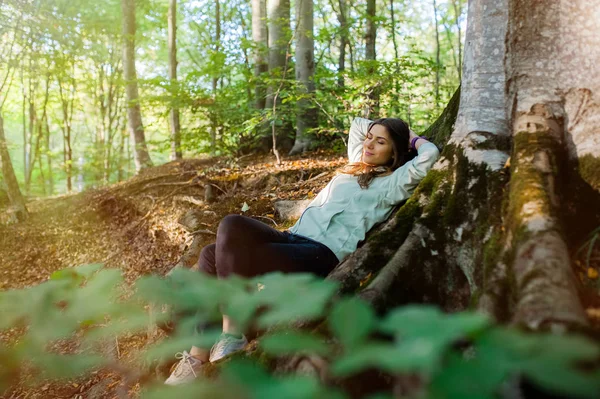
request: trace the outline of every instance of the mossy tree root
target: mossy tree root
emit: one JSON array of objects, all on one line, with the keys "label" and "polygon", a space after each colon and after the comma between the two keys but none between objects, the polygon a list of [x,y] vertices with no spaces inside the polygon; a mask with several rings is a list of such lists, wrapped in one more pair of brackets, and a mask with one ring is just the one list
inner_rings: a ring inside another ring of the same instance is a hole
[{"label": "mossy tree root", "polygon": [[564,146],[562,142],[562,121],[554,116],[547,106],[539,104],[532,107],[530,112],[518,115],[515,124],[508,212],[507,219],[508,234],[512,243],[512,270],[515,285],[516,303],[512,313],[512,323],[523,325],[533,329],[550,328],[557,325],[579,327],[587,325],[587,320],[576,290],[575,279],[571,268],[568,248],[564,238],[560,222],[560,205],[557,184],[561,165],[565,156]]}]

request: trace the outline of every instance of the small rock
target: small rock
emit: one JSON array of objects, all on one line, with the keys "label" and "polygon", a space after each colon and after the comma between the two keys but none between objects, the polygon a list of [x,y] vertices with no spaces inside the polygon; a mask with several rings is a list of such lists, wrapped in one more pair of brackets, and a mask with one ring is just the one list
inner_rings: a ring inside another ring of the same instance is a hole
[{"label": "small rock", "polygon": [[302,200],[296,201],[284,200],[274,202],[274,207],[280,218],[284,220],[288,220],[300,217],[303,211],[305,210],[312,200]]}]

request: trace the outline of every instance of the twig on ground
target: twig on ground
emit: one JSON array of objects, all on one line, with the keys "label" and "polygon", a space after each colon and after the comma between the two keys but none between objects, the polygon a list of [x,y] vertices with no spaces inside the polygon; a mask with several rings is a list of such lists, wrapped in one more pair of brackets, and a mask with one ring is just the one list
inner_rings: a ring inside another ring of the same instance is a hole
[{"label": "twig on ground", "polygon": [[259,215],[253,217],[261,218],[269,220],[274,223],[275,226],[278,226],[278,223],[273,219],[269,217],[263,216],[257,216]]},{"label": "twig on ground", "polygon": [[303,181],[302,180],[297,182],[280,185],[280,188],[292,186],[301,186],[307,183],[314,181],[331,173],[333,172],[322,172],[322,173]]},{"label": "twig on ground", "polygon": [[213,235],[217,236],[215,235],[217,234],[207,229],[200,229],[195,231],[194,231],[189,234],[193,235],[202,234],[208,234]]},{"label": "twig on ground", "polygon": [[227,192],[217,185],[213,183],[208,183],[212,186],[220,190],[223,194],[227,195]]}]

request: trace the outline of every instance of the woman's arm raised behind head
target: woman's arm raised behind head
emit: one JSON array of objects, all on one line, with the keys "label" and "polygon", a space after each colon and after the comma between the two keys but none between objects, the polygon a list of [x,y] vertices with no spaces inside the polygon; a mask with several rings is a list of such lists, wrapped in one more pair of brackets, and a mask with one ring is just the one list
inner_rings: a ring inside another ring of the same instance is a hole
[{"label": "woman's arm raised behind head", "polygon": [[439,158],[440,154],[438,148],[432,143],[425,140],[419,140],[418,151],[418,156],[413,159],[394,171],[390,177],[390,185],[387,195],[394,203],[398,203],[408,198],[419,183],[424,178],[435,163]]},{"label": "woman's arm raised behind head", "polygon": [[369,125],[373,122],[372,121],[364,118],[356,117],[353,121],[350,128],[349,132],[348,147],[348,158],[351,163],[360,161],[362,153],[362,145],[366,137]]}]

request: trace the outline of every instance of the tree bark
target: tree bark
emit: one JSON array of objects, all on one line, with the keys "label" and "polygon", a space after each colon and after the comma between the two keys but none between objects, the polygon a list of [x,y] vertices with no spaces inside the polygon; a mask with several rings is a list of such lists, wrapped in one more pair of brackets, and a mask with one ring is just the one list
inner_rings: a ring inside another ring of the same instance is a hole
[{"label": "tree bark", "polygon": [[177,48],[176,43],[177,21],[177,0],[170,0],[168,14],[168,36],[169,58],[169,75],[172,93],[172,101],[170,115],[171,139],[171,160],[177,160],[182,158],[179,110],[177,104],[178,89],[177,72]]},{"label": "tree bark", "polygon": [[135,35],[136,31],[135,8],[135,0],[122,0],[121,2],[123,17],[122,23],[123,27],[123,62],[124,78],[126,82],[126,94],[128,105],[128,125],[131,138],[134,144],[134,157],[137,172],[146,167],[152,166],[152,162],[147,148],[140,107],[136,72],[135,65]]},{"label": "tree bark", "polygon": [[318,116],[313,97],[315,89],[314,75],[315,67],[314,60],[313,9],[313,0],[298,0],[296,3],[296,18],[297,24],[296,31],[296,80],[299,85],[299,99],[297,103],[296,134],[294,146],[290,152],[290,155],[302,153],[309,149],[312,143],[311,137],[308,133],[308,131],[317,127],[317,120]]},{"label": "tree bark", "polygon": [[440,77],[440,70],[441,66],[440,59],[440,47],[439,32],[438,13],[438,9],[436,0],[433,0],[435,30],[436,50],[436,73],[435,88],[434,86],[435,92],[435,102],[436,108],[439,107],[440,93],[439,95]]},{"label": "tree bark", "polygon": [[457,38],[458,56],[457,70],[459,81],[463,80],[462,79],[462,64],[463,60],[462,55],[462,31],[460,21],[460,17],[462,14],[462,8],[460,2],[462,0],[452,0],[452,3],[455,15],[455,23],[457,28],[458,40]]},{"label": "tree bark", "polygon": [[0,159],[2,170],[2,175],[7,188],[7,192],[11,206],[15,209],[15,213],[18,221],[23,221],[27,219],[28,215],[28,211],[26,206],[24,197],[22,195],[15,175],[7,145],[5,136],[2,116],[0,116]]},{"label": "tree bark", "polygon": [[[219,0],[215,0],[215,33],[214,44],[215,42],[214,58],[212,59],[216,60],[216,57],[220,50],[221,31],[221,27],[220,6]],[[218,121],[214,109],[211,112],[211,155],[215,156],[216,152],[216,140],[218,127],[217,126]],[[216,72],[213,72],[212,87],[213,98],[216,98],[219,79],[219,77]]]},{"label": "tree bark", "polygon": [[[376,0],[367,0],[366,7],[366,19],[365,42],[365,59],[372,62],[367,69],[367,74],[370,76],[375,76],[377,72],[374,63],[376,60],[376,38],[377,32],[376,9]],[[379,83],[376,83],[370,90],[368,94],[369,101],[365,110],[365,118],[376,119],[379,114],[379,104],[380,90]]]},{"label": "tree bark", "polygon": [[63,161],[65,169],[67,184],[67,192],[72,192],[72,162],[73,164],[72,150],[71,133],[73,112],[75,84],[74,78],[72,76],[70,79],[72,85],[69,91],[70,95],[63,90],[63,82],[61,79],[60,75],[57,75],[57,80],[63,118],[63,122],[61,126],[63,133]]},{"label": "tree bark", "polygon": [[272,111],[271,124],[267,130],[269,135],[264,138],[266,143],[271,142],[270,146],[279,161],[279,150],[288,151],[292,148],[293,142],[291,135],[293,129],[289,120],[283,119],[280,115],[279,109],[282,104],[279,94],[286,84],[286,78],[288,63],[288,52],[291,41],[290,16],[290,0],[267,0],[268,35],[269,53],[269,75],[272,83],[267,87],[266,109]]},{"label": "tree bark", "polygon": [[340,35],[339,55],[338,60],[338,86],[344,87],[345,83],[344,79],[345,65],[346,52],[346,48],[349,42],[348,37],[348,31],[349,29],[347,21],[347,4],[346,0],[338,0],[338,5],[339,9],[337,13],[337,17],[339,25]]},{"label": "tree bark", "polygon": [[260,110],[264,109],[266,105],[266,88],[263,82],[264,75],[268,70],[268,49],[266,0],[252,0],[252,38],[255,45],[254,58],[254,76],[256,81],[255,90],[255,107]]}]

